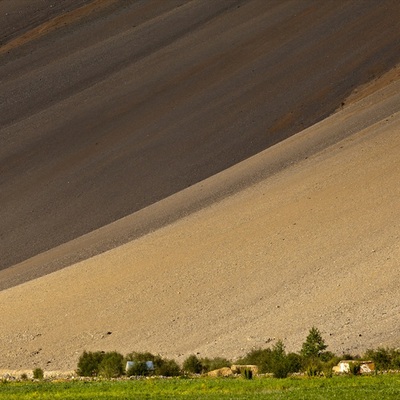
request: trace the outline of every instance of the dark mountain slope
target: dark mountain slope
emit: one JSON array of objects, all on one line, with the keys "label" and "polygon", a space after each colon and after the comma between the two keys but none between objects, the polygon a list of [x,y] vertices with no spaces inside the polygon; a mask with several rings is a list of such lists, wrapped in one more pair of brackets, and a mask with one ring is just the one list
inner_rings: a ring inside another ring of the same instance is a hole
[{"label": "dark mountain slope", "polygon": [[[194,1],[123,1],[76,18],[35,39],[0,53],[0,266],[4,268],[125,216],[212,175],[268,147],[331,114],[355,88],[394,66],[400,59],[399,3],[394,1],[337,2],[240,0]],[[55,17],[43,8],[39,23]],[[32,14],[27,13],[24,21],[27,25],[38,26],[28,20]]]}]

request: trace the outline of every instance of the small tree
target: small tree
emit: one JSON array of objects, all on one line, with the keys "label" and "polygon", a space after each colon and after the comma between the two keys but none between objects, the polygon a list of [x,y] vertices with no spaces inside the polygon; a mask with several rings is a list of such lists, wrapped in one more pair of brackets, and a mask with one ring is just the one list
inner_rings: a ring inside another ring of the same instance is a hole
[{"label": "small tree", "polygon": [[307,360],[312,360],[319,359],[322,355],[327,346],[320,332],[316,327],[312,327],[310,330],[305,342],[303,343],[301,351],[301,355]]},{"label": "small tree", "polygon": [[289,361],[286,355],[285,348],[284,344],[282,340],[278,340],[278,341],[272,348],[272,358],[271,371],[275,378],[286,378],[290,372],[290,368]]}]

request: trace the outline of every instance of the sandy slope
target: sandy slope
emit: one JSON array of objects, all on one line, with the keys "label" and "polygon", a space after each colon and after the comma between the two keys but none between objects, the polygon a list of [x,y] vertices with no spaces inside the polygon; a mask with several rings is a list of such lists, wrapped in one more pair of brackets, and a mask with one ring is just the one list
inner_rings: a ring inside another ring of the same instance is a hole
[{"label": "sandy slope", "polygon": [[90,232],[141,209],[221,171],[314,123],[331,114],[355,88],[389,69],[400,61],[400,43],[399,36],[400,2],[389,0],[382,1],[204,0],[113,1],[109,0],[33,0],[28,2],[19,0],[2,0],[0,7],[0,120],[0,269],[6,268]]},{"label": "sandy slope", "polygon": [[[82,350],[147,350],[180,359],[195,351],[202,355],[235,357],[255,346],[264,346],[278,338],[284,339],[289,349],[298,349],[310,327],[314,324],[320,328],[331,350],[358,352],[370,346],[399,345],[400,299],[398,292],[400,249],[400,185],[400,134],[400,81],[394,81],[379,91],[347,106],[336,114],[248,160],[212,178],[226,184],[246,170],[253,170],[254,184],[174,223],[110,251],[43,277],[0,292],[2,328],[0,334],[0,362],[3,368],[28,368],[38,365],[48,369],[73,369]],[[258,181],[255,176],[283,154],[288,154],[297,148],[286,168]],[[306,151],[317,138],[335,138],[332,145],[313,154]],[[196,185],[186,191],[197,191]],[[348,137],[338,141],[341,134]]]}]

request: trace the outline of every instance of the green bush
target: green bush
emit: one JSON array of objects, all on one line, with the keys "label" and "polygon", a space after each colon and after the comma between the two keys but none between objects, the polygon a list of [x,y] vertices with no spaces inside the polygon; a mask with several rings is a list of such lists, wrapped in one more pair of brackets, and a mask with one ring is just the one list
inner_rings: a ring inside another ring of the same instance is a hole
[{"label": "green bush", "polygon": [[153,353],[147,352],[132,352],[128,354],[125,357],[127,361],[142,361],[146,362],[147,361],[151,361],[155,364],[156,364],[162,360],[161,356],[152,354]]},{"label": "green bush", "polygon": [[257,366],[260,373],[271,373],[276,377],[283,378],[288,376],[289,374],[301,371],[302,367],[302,357],[296,353],[292,353],[286,354],[284,343],[280,340],[271,348],[263,349],[256,349],[251,351],[244,357],[238,360],[237,363],[246,365],[251,364]]},{"label": "green bush", "polygon": [[134,364],[131,366],[129,368],[126,372],[127,376],[147,376],[154,371],[149,371],[145,361],[134,361]]},{"label": "green bush", "polygon": [[124,359],[123,355],[119,353],[114,351],[115,352],[108,352],[104,354],[100,363],[98,367],[98,374],[106,378],[114,378],[122,376],[124,372],[124,367],[123,363]]},{"label": "green bush", "polygon": [[195,355],[190,355],[184,360],[183,365],[183,370],[188,373],[190,373],[197,374],[202,372],[202,368],[203,368],[202,364],[198,357]]},{"label": "green bush", "polygon": [[393,352],[391,362],[391,368],[392,368],[396,370],[400,370],[400,351],[398,350],[393,350]]},{"label": "green bush", "polygon": [[324,377],[329,378],[333,377],[333,367],[337,365],[339,361],[343,359],[343,358],[335,356],[334,357],[329,360],[330,361],[323,362],[319,365],[321,365],[321,371]]},{"label": "green bush", "polygon": [[21,380],[24,381],[28,380],[28,377],[26,373],[22,373],[20,377]]},{"label": "green bush", "polygon": [[40,368],[35,368],[33,371],[33,378],[35,379],[42,380],[44,377],[44,373],[42,369]]},{"label": "green bush", "polygon": [[306,367],[305,371],[307,376],[310,377],[316,377],[321,375],[322,371],[322,365],[320,362],[314,361],[312,362],[310,362]]},{"label": "green bush", "polygon": [[369,349],[366,351],[365,358],[374,361],[377,370],[386,370],[390,369],[394,367],[392,361],[394,359],[396,359],[396,355],[399,355],[399,352],[393,349],[384,348],[380,347],[375,350]]},{"label": "green bush", "polygon": [[99,373],[99,368],[100,364],[104,357],[105,353],[100,351],[96,352],[88,352],[84,351],[80,357],[78,363],[77,374],[80,376],[88,376],[86,377],[97,376]]},{"label": "green bush", "polygon": [[[154,355],[148,352],[132,352],[126,356],[126,361],[132,361],[135,363],[128,369],[127,374],[129,376],[146,376],[150,375],[165,376],[179,376],[181,372],[179,365],[173,360],[168,359],[164,359],[158,355]],[[147,363],[148,362],[152,362],[154,369],[149,369]]]},{"label": "green bush", "polygon": [[257,365],[259,373],[264,373],[271,372],[271,366],[273,362],[272,357],[272,350],[269,348],[265,349],[255,349],[246,354],[245,356],[235,362],[238,364],[249,365]]},{"label": "green bush", "polygon": [[325,378],[332,378],[333,376],[333,366],[328,363],[323,363],[322,366],[322,373]]},{"label": "green bush", "polygon": [[294,373],[299,372],[302,370],[303,360],[302,356],[296,353],[290,353],[288,354],[287,355],[287,359],[289,371],[289,373]]},{"label": "green bush", "polygon": [[319,358],[322,362],[330,362],[332,360],[336,360],[337,358],[335,354],[329,351],[325,351],[320,353]]},{"label": "green bush", "polygon": [[354,358],[354,356],[348,353],[343,353],[339,358],[339,360],[353,360]]},{"label": "green bush", "polygon": [[156,374],[160,376],[171,377],[176,376],[180,376],[181,374],[181,370],[179,366],[175,361],[176,360],[168,359],[163,359],[163,360],[162,364],[158,367],[156,369]]}]

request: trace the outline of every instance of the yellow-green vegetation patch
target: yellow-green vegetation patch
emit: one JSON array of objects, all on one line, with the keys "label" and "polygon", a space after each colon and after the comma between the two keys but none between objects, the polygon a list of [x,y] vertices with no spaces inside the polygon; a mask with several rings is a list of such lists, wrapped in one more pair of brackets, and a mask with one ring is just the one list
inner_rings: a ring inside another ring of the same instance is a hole
[{"label": "yellow-green vegetation patch", "polygon": [[174,378],[164,379],[158,378],[127,380],[77,381],[61,382],[6,382],[0,383],[0,400],[63,399],[179,399],[260,399],[264,398],[273,399],[328,399],[337,398],[342,400],[369,399],[391,399],[396,400],[400,398],[400,374],[382,374],[381,375],[353,377],[347,376],[337,376],[330,379],[320,377],[316,378],[294,377],[279,380],[267,377],[260,377],[250,380],[246,380],[241,377],[231,378]]}]

